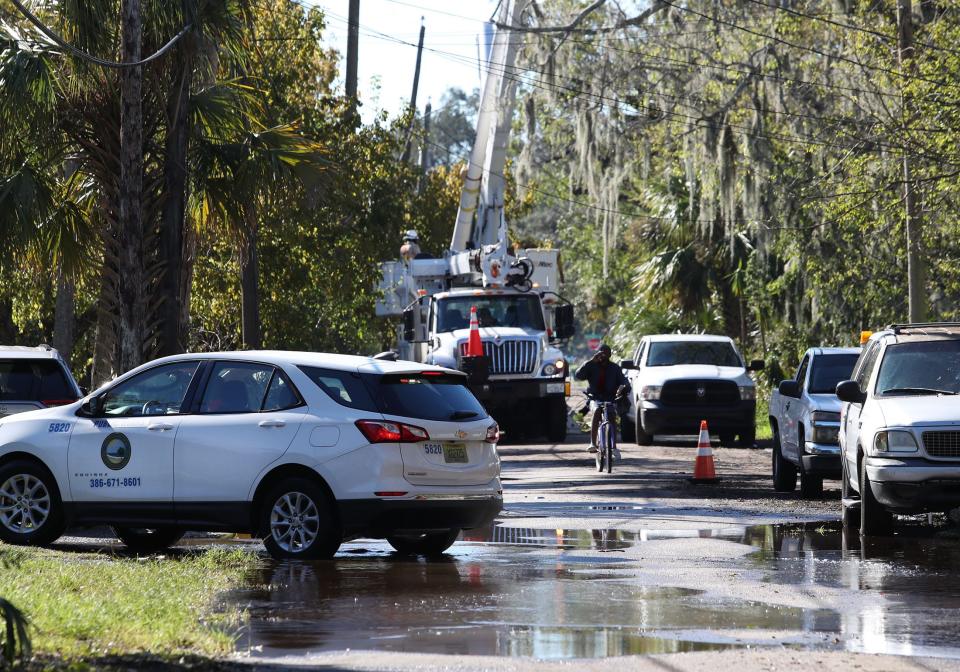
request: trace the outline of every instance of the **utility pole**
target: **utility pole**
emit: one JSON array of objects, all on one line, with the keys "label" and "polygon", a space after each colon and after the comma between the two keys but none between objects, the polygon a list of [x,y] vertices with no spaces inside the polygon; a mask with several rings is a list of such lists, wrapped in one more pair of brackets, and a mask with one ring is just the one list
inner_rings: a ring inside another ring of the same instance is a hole
[{"label": "utility pole", "polygon": [[[142,364],[146,330],[144,259],[144,234],[142,216],[143,144],[142,95],[142,66],[122,68],[120,75],[121,100],[120,121],[120,169],[118,195],[119,273],[118,289],[119,301],[119,371],[126,371]],[[140,0],[121,0],[121,61],[134,62],[141,60],[142,22]]]},{"label": "utility pole", "polygon": [[409,161],[411,153],[411,134],[417,107],[417,99],[425,32],[425,27],[423,23],[423,17],[421,17],[421,22],[413,83],[410,103],[409,108],[411,116],[407,131],[407,138],[405,148],[401,160],[404,164]]},{"label": "utility pole", "polygon": [[424,110],[424,119],[423,140],[421,144],[421,174],[418,192],[422,194],[425,189],[427,178],[426,178],[429,167],[430,141],[430,130],[432,107],[429,98]]},{"label": "utility pole", "polygon": [[349,0],[346,69],[346,94],[348,98],[356,99],[358,87],[358,52],[360,0]]},{"label": "utility pole", "polygon": [[905,224],[907,239],[908,307],[910,322],[923,322],[927,317],[927,298],[925,290],[927,271],[922,251],[922,220],[917,205],[907,138],[907,127],[913,105],[908,83],[902,78],[915,71],[913,39],[912,8],[911,0],[897,0],[898,48],[898,55],[901,74],[901,114],[903,145],[903,180],[905,211]]}]

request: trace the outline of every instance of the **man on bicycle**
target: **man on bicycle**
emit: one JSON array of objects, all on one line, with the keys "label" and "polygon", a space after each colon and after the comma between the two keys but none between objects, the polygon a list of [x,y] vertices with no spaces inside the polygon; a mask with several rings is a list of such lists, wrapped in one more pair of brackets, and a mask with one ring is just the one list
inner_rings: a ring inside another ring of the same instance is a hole
[{"label": "man on bicycle", "polygon": [[[616,401],[617,397],[629,389],[629,384],[620,367],[610,360],[611,349],[607,344],[602,344],[595,353],[592,358],[582,365],[575,374],[576,380],[586,380],[588,384],[588,392],[591,397],[590,408],[593,412],[591,427],[591,440],[589,451],[594,454],[597,450],[597,433],[602,417],[602,402],[611,402]],[[619,450],[615,452],[615,458],[620,459]],[[616,429],[616,415],[614,414],[614,432]]]}]

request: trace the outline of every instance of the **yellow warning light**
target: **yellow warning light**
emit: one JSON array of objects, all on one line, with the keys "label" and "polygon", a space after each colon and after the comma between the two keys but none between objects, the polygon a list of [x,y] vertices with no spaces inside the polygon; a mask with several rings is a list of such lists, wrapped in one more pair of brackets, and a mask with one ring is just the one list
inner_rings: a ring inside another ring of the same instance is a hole
[{"label": "yellow warning light", "polygon": [[565,396],[569,397],[570,395],[571,397],[571,384],[568,380],[565,383]]},{"label": "yellow warning light", "polygon": [[870,338],[873,334],[873,331],[867,330],[862,330],[860,336],[860,345],[865,344]]}]

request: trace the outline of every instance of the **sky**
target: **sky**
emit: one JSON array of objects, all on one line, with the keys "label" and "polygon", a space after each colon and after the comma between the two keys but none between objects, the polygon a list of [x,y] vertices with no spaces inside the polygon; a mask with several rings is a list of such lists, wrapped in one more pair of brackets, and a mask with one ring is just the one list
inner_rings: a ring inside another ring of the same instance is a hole
[{"label": "sky", "polygon": [[[416,60],[416,47],[422,16],[426,31],[417,104],[421,112],[429,97],[436,108],[444,91],[453,85],[469,92],[481,86],[477,60],[477,39],[483,45],[484,22],[490,18],[497,5],[496,0],[360,0],[360,23],[358,85],[363,120],[368,122],[383,108],[393,115],[400,112],[410,99]],[[326,44],[338,50],[344,60],[346,51],[348,0],[308,0],[325,11],[328,21]],[[342,91],[345,65],[341,59],[340,79],[337,84]]]}]

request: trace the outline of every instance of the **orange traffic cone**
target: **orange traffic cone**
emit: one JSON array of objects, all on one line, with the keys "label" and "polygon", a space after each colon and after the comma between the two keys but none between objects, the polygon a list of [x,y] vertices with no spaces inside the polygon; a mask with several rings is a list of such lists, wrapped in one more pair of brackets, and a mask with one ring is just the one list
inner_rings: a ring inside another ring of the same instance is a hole
[{"label": "orange traffic cone", "polygon": [[714,461],[706,419],[701,422],[697,453],[695,465],[694,474],[690,480],[694,483],[714,483],[719,480],[716,475]]},{"label": "orange traffic cone", "polygon": [[466,350],[465,355],[469,357],[482,357],[484,354],[479,329],[479,324],[476,306],[472,306],[470,314],[470,327],[469,338]]}]

